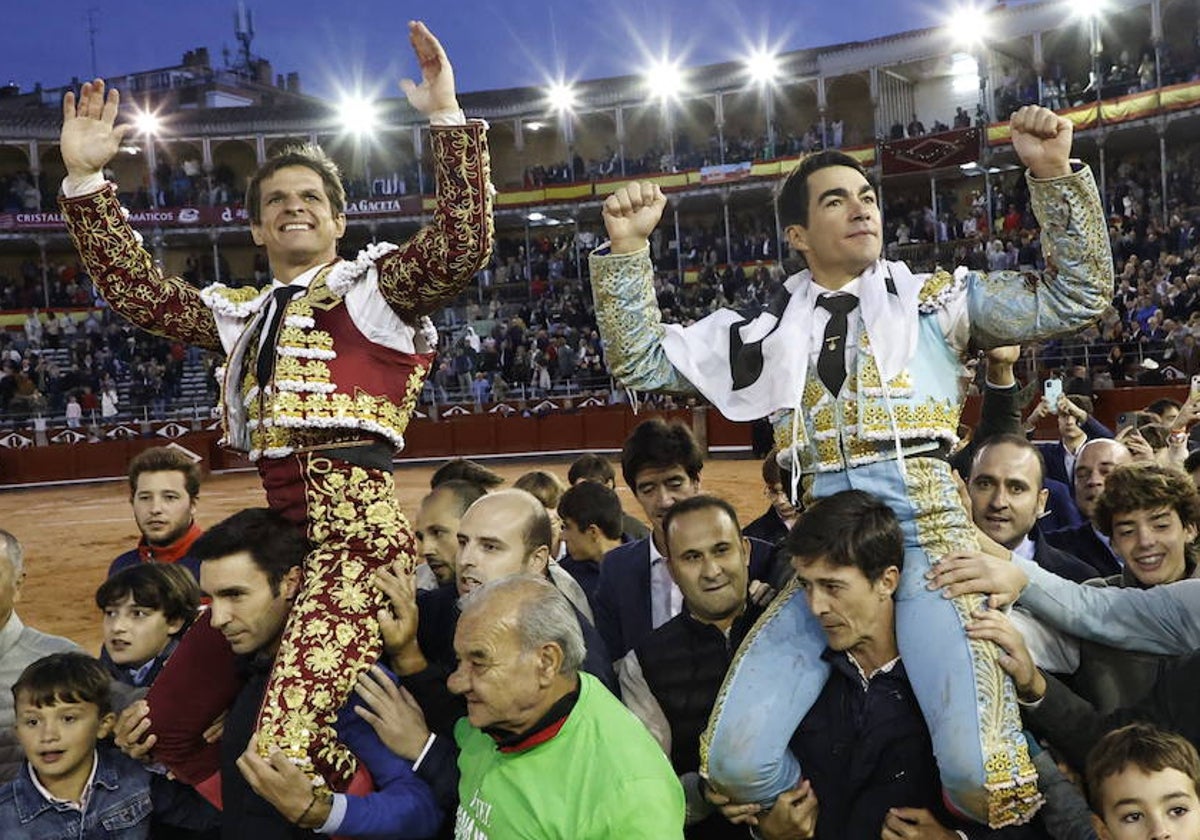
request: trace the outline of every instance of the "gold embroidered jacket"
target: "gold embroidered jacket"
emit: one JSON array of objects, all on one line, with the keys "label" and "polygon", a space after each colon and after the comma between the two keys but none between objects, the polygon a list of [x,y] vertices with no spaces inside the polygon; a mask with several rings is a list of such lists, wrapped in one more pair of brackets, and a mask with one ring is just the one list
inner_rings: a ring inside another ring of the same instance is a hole
[{"label": "gold embroidered jacket", "polygon": [[[339,262],[308,278],[307,291],[288,302],[276,347],[262,350],[279,353],[271,383],[257,383],[254,374],[257,337],[270,302],[269,292],[251,287],[228,288],[216,283],[201,292],[178,277],[163,275],[127,221],[112,184],[91,194],[60,200],[62,212],[83,263],[104,298],[114,310],[148,332],[231,354],[223,396],[227,446],[257,454],[278,455],[363,431],[380,436],[398,447],[436,346],[436,333],[425,316],[457,295],[489,258],[493,240],[492,193],[485,124],[474,120],[461,127],[433,127],[431,131],[438,200],[432,222],[400,247],[384,243],[368,247],[353,262]],[[345,312],[346,295],[381,295],[402,339],[385,343],[364,334]]]}]

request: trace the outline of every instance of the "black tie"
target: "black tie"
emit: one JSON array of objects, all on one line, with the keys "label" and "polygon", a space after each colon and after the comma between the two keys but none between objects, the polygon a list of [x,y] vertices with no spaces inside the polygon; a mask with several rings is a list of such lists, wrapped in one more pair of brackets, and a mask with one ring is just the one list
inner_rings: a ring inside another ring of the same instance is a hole
[{"label": "black tie", "polygon": [[287,304],[290,299],[306,289],[300,285],[286,285],[275,289],[272,294],[274,301],[274,310],[266,329],[265,338],[260,344],[256,364],[256,376],[259,387],[264,388],[270,381],[274,371],[276,356],[275,346],[282,325]]},{"label": "black tie", "polygon": [[822,382],[835,397],[839,394],[846,377],[845,356],[845,343],[848,327],[848,314],[858,306],[858,297],[849,294],[820,297],[816,304],[830,312],[830,318],[826,326],[823,341],[817,363],[817,372]]}]

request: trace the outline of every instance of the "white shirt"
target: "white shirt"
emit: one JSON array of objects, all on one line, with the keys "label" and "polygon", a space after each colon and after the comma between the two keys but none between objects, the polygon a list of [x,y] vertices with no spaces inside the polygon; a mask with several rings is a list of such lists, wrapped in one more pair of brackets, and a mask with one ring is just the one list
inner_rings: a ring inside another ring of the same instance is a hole
[{"label": "white shirt", "polygon": [[[819,299],[848,294],[859,296],[859,289],[861,285],[861,278],[855,278],[837,291],[826,290],[814,283],[809,288],[814,292],[810,303],[813,308],[813,327],[809,337],[809,354],[811,365],[816,366],[824,340],[825,330],[833,314],[818,304]],[[849,381],[849,372],[853,371],[857,353],[857,346],[862,319],[852,310],[847,317],[848,328],[844,343],[847,377]]]},{"label": "white shirt", "polygon": [[681,612],[683,603],[682,593],[670,575],[666,560],[656,547],[653,536],[647,539],[650,555],[650,583],[652,628],[657,629]]},{"label": "white shirt", "polygon": [[86,808],[92,789],[95,778],[98,761],[98,757],[94,749],[93,754],[91,771],[81,793],[81,797],[79,801],[58,798],[42,785],[31,764],[27,765],[28,774],[35,788],[42,797],[52,803],[64,805],[76,811],[83,812]]}]

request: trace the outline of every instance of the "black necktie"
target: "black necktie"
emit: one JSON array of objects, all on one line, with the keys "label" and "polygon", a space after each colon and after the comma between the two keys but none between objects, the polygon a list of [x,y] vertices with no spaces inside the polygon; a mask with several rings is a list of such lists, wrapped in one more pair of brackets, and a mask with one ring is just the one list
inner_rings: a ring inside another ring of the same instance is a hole
[{"label": "black necktie", "polygon": [[300,285],[287,285],[274,289],[273,294],[274,308],[270,321],[266,327],[265,338],[260,344],[256,364],[256,377],[260,389],[265,387],[273,375],[276,357],[275,345],[284,319],[284,315],[288,300],[306,290]]},{"label": "black necktie", "polygon": [[835,397],[839,394],[846,377],[845,356],[845,343],[848,327],[848,314],[858,306],[858,297],[849,294],[820,297],[816,304],[830,312],[830,318],[826,326],[823,341],[817,363],[817,372],[822,382]]}]

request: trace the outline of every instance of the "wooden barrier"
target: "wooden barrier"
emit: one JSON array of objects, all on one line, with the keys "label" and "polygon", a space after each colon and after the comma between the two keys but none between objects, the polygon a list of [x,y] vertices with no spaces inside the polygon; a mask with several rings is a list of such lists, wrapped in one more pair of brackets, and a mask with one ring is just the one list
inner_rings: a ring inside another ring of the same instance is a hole
[{"label": "wooden barrier", "polygon": [[[577,409],[565,405],[536,414],[471,413],[437,420],[413,419],[405,434],[406,446],[398,461],[504,454],[619,450],[632,428],[652,416],[693,424],[693,410],[641,411],[635,416],[627,405],[599,406]],[[0,487],[124,477],[129,459],[144,449],[174,442],[202,456],[204,469],[219,471],[254,467],[243,455],[220,448],[218,430],[205,430],[169,437],[154,435],[96,442],[62,443],[21,448],[0,448]],[[1135,411],[1164,396],[1181,402],[1188,396],[1185,385],[1118,389],[1096,392],[1096,418],[1114,430],[1120,413]],[[711,408],[703,413],[704,431],[709,448],[751,450],[751,424],[730,421]],[[963,422],[972,426],[979,420],[980,396],[968,397],[963,414]],[[1050,417],[1038,424],[1037,439],[1057,438],[1056,418]]]}]

